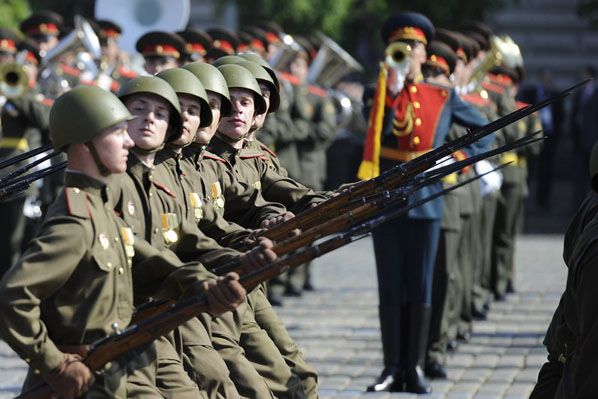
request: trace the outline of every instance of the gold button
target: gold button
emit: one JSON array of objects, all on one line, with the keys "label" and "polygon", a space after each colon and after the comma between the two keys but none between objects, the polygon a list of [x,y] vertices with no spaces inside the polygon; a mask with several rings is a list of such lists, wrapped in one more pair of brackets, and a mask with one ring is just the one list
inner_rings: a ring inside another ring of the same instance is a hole
[{"label": "gold button", "polygon": [[114,238],[115,243],[116,242],[120,241],[119,240],[119,239],[116,235]]},{"label": "gold button", "polygon": [[418,109],[422,107],[421,106],[420,102],[416,101],[413,104],[414,108]]},{"label": "gold button", "polygon": [[413,141],[412,139],[414,145],[419,145],[421,141],[421,139],[417,136],[413,137]]},{"label": "gold button", "polygon": [[420,126],[422,124],[422,120],[420,118],[416,118],[415,123],[416,126]]},{"label": "gold button", "polygon": [[108,268],[112,268],[112,263],[110,262],[108,262],[107,265]]},{"label": "gold button", "polygon": [[124,269],[123,267],[119,267],[118,272],[118,273],[122,275],[123,273],[124,275]]},{"label": "gold button", "polygon": [[73,191],[76,193],[79,193],[80,191],[80,189],[76,188],[75,187]]},{"label": "gold button", "polygon": [[40,374],[40,370],[36,369],[34,369],[34,374],[39,375]]},{"label": "gold button", "polygon": [[442,90],[441,92],[441,96],[444,97],[446,97],[448,93],[446,90]]},{"label": "gold button", "polygon": [[416,86],[411,86],[410,88],[410,92],[412,93],[416,93],[418,91]]},{"label": "gold button", "polygon": [[128,266],[131,267],[132,265],[132,261],[133,260],[129,259],[127,261]]}]

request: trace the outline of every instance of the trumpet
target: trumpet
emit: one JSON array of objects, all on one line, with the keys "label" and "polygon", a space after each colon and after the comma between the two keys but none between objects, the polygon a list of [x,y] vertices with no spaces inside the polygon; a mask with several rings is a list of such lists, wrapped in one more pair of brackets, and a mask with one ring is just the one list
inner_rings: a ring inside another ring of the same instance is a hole
[{"label": "trumpet", "polygon": [[392,68],[395,73],[395,77],[391,84],[390,91],[396,94],[401,91],[410,68],[412,60],[412,49],[410,45],[402,42],[392,42],[385,49],[385,53],[384,69]]},{"label": "trumpet", "polygon": [[16,62],[11,62],[0,65],[0,93],[7,98],[17,98],[22,96],[29,88],[29,79],[23,66]]}]

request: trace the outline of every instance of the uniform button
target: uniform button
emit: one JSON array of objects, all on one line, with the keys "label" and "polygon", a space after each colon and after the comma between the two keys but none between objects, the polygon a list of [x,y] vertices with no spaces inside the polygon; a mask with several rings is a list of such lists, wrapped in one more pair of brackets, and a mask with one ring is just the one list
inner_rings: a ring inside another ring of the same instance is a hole
[{"label": "uniform button", "polygon": [[417,136],[413,137],[413,141],[412,139],[414,145],[419,145],[421,141],[421,139]]},{"label": "uniform button", "polygon": [[29,358],[27,358],[25,359],[26,363],[30,363],[31,361],[31,359]]},{"label": "uniform button", "polygon": [[123,267],[119,267],[118,272],[120,275],[124,274],[124,269]]},{"label": "uniform button", "polygon": [[119,239],[116,235],[114,238],[115,243],[116,242],[120,241],[119,240]]},{"label": "uniform button", "polygon": [[75,188],[72,190],[76,193],[79,193],[80,191],[80,189],[79,188]]},{"label": "uniform button", "polygon": [[40,370],[36,369],[34,369],[34,374],[39,375],[40,374]]},{"label": "uniform button", "polygon": [[416,93],[418,91],[416,86],[411,86],[410,88],[410,92],[412,93]]},{"label": "uniform button", "polygon": [[109,371],[112,366],[111,362],[107,362],[103,367],[103,368],[105,371]]},{"label": "uniform button", "polygon": [[131,267],[132,265],[132,261],[133,260],[129,259],[127,261],[128,266]]},{"label": "uniform button", "polygon": [[441,96],[444,97],[446,97],[448,93],[446,90],[442,90],[441,92]]},{"label": "uniform button", "polygon": [[420,102],[416,101],[413,104],[414,108],[418,109],[422,107],[421,106]]},{"label": "uniform button", "polygon": [[112,268],[112,263],[110,262],[108,262],[107,265],[108,268]]},{"label": "uniform button", "polygon": [[420,118],[416,118],[415,123],[416,126],[420,126],[422,124],[422,120]]}]

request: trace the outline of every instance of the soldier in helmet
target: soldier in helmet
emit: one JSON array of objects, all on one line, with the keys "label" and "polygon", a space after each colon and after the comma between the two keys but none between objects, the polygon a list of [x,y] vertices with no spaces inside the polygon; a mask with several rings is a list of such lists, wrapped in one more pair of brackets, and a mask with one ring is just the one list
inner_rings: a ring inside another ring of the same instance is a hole
[{"label": "soldier in helmet", "polygon": [[[6,317],[0,328],[0,334],[31,366],[23,388],[28,389],[43,380],[49,384],[58,396],[66,398],[104,396],[117,397],[161,397],[155,387],[151,369],[157,358],[153,347],[114,360],[105,367],[101,375],[94,375],[82,361],[93,342],[111,334],[111,325],[127,326],[132,318],[134,285],[138,282],[142,284],[135,292],[149,292],[167,298],[178,299],[186,288],[190,294],[206,291],[210,308],[216,315],[231,309],[244,299],[244,290],[233,275],[227,280],[209,284],[200,281],[213,277],[198,263],[184,264],[167,253],[163,254],[134,235],[130,228],[112,210],[113,193],[108,187],[109,180],[116,179],[126,170],[128,153],[134,144],[127,133],[127,124],[133,117],[114,95],[96,87],[82,86],[62,95],[53,106],[50,116],[51,137],[54,147],[67,151],[69,165],[65,180],[66,186],[50,209],[39,234],[30,244],[23,257],[0,282],[2,312]],[[229,297],[230,301],[221,301],[221,294]]]}]

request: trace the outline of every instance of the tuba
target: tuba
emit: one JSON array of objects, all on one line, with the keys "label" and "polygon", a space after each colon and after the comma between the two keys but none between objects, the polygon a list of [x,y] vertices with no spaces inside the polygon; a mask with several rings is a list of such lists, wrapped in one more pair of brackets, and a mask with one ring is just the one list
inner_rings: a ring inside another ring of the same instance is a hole
[{"label": "tuba", "polygon": [[519,46],[513,41],[511,37],[504,35],[500,37],[495,35],[491,39],[491,46],[485,57],[475,69],[470,78],[470,82],[476,87],[480,87],[488,72],[494,67],[503,65],[510,68],[523,67],[523,58]]},{"label": "tuba", "polygon": [[282,33],[280,35],[280,43],[279,43],[276,51],[272,57],[268,62],[273,69],[279,70],[283,70],[296,55],[302,51],[302,47],[297,43],[291,35]]},{"label": "tuba", "polygon": [[356,72],[361,73],[365,70],[351,55],[331,39],[322,33],[318,33],[318,36],[321,41],[321,45],[316,56],[310,65],[307,77],[307,83],[326,88],[333,99],[337,113],[337,124],[339,128],[347,127],[352,118],[354,106],[351,99],[346,94],[339,90],[332,88],[345,76]]},{"label": "tuba", "polygon": [[21,97],[25,92],[29,90],[29,79],[23,65],[16,62],[12,62],[8,63],[0,64],[0,94],[9,99]]},{"label": "tuba", "polygon": [[92,80],[97,76],[98,70],[94,60],[101,58],[101,49],[98,38],[90,24],[82,16],[76,15],[74,19],[75,24],[75,28],[67,35],[54,47],[44,54],[42,54],[42,64],[43,68],[40,73],[38,81],[41,90],[43,94],[54,99],[69,88],[69,83],[60,75],[59,66],[62,58],[69,56],[75,56],[74,60],[75,66],[85,74],[85,79]]}]

